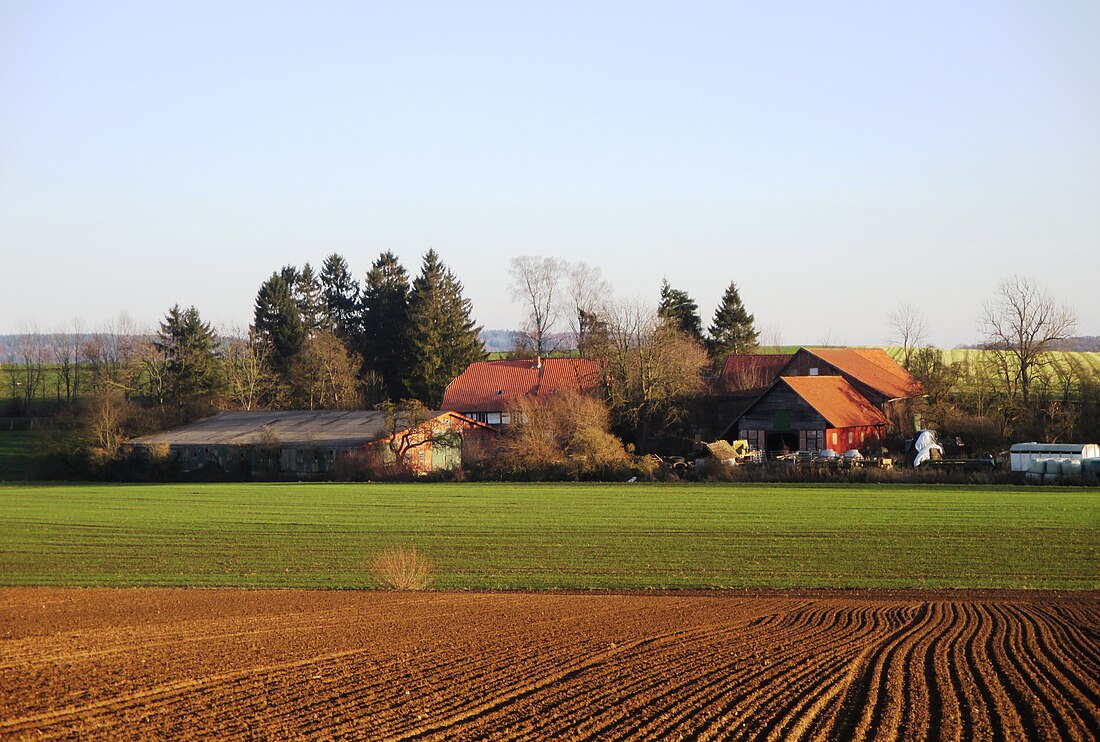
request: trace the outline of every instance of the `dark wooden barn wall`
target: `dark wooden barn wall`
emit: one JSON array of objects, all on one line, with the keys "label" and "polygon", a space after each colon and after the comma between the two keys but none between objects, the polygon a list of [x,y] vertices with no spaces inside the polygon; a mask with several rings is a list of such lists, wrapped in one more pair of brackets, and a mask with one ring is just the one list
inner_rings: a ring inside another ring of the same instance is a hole
[{"label": "dark wooden barn wall", "polygon": [[774,430],[775,413],[784,412],[789,415],[789,430],[825,430],[829,424],[822,416],[785,384],[780,383],[774,387],[759,400],[748,413],[742,416],[737,426],[739,429]]}]

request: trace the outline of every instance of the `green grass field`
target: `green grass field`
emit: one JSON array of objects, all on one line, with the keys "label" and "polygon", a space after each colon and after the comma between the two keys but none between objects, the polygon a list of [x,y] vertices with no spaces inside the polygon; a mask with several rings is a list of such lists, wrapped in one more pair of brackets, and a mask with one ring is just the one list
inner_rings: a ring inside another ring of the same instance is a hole
[{"label": "green grass field", "polygon": [[371,585],[368,564],[387,545],[419,548],[435,563],[438,588],[931,587],[1100,589],[1100,494],[1095,489],[880,486],[468,484],[416,485],[270,484],[48,486],[0,485],[0,583],[8,585],[127,586],[199,586],[353,588]]}]

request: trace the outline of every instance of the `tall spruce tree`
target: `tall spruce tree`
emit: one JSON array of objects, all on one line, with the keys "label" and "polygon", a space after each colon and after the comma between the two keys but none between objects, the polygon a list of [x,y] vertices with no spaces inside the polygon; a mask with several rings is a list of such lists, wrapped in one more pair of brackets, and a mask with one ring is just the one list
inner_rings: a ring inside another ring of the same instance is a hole
[{"label": "tall spruce tree", "polygon": [[178,303],[170,309],[160,326],[154,344],[165,360],[165,380],[166,400],[182,408],[197,403],[209,402],[223,385],[223,375],[216,349],[217,341],[216,335],[210,325],[202,320],[197,309],[193,306],[181,311]]},{"label": "tall spruce tree", "polygon": [[300,272],[296,266],[290,265],[284,265],[278,273],[283,279],[293,294],[296,289]]},{"label": "tall spruce tree", "polygon": [[255,303],[254,320],[254,328],[258,337],[269,343],[272,350],[270,358],[272,369],[285,378],[290,366],[290,361],[301,349],[303,343],[307,336],[307,332],[302,321],[299,307],[284,277],[286,269],[281,273],[275,273],[260,286]]},{"label": "tall spruce tree", "polygon": [[346,261],[341,255],[334,253],[325,258],[320,274],[323,302],[323,326],[349,344],[355,343],[360,335],[358,314],[359,286],[352,276]]},{"label": "tall spruce tree", "polygon": [[712,358],[719,364],[727,355],[752,352],[757,348],[759,333],[754,326],[754,316],[746,311],[741,299],[735,283],[731,282],[725,292],[721,303],[715,313],[714,322],[708,329],[710,337],[707,346]]},{"label": "tall spruce tree", "polygon": [[385,251],[375,260],[367,274],[362,294],[361,315],[362,331],[360,350],[364,360],[364,371],[380,377],[384,396],[393,402],[408,396],[404,381],[410,357],[409,318],[410,287],[408,274],[392,251]]},{"label": "tall spruce tree", "polygon": [[311,334],[321,328],[324,315],[324,300],[320,282],[310,263],[306,262],[300,272],[293,287],[293,293],[301,315],[302,321],[307,333]]},{"label": "tall spruce tree", "polygon": [[675,328],[701,343],[704,341],[702,330],[702,321],[698,312],[698,305],[685,290],[673,289],[666,278],[662,281],[658,311],[660,317],[671,324]]},{"label": "tall spruce tree", "polygon": [[439,405],[446,386],[471,363],[485,358],[485,347],[479,337],[480,329],[471,318],[472,305],[462,294],[462,285],[440,261],[434,250],[429,250],[423,260],[421,272],[413,282],[409,300],[409,333],[411,357],[405,381],[409,393],[433,409]]}]

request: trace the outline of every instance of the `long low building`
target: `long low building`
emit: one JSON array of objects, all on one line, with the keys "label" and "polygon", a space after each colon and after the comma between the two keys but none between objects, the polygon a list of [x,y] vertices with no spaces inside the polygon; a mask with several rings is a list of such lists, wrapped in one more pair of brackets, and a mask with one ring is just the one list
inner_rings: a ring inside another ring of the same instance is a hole
[{"label": "long low building", "polygon": [[485,459],[494,452],[497,433],[493,428],[453,412],[431,411],[408,423],[397,422],[384,411],[241,411],[223,412],[182,427],[134,439],[126,445],[175,458],[182,471],[213,469],[240,475],[287,475],[310,476],[331,473],[351,457],[377,468],[396,467],[419,473],[456,469]]}]

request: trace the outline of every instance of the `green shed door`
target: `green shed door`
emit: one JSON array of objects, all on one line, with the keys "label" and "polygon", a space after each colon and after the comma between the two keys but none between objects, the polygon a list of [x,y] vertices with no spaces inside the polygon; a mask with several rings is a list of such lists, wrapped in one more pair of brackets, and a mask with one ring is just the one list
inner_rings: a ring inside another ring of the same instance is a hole
[{"label": "green shed door", "polygon": [[773,418],[773,430],[778,431],[785,431],[790,430],[790,415],[789,411],[775,411]]},{"label": "green shed door", "polygon": [[432,467],[434,471],[446,470],[450,471],[461,468],[462,460],[462,440],[459,434],[453,432],[441,436],[432,443]]}]

